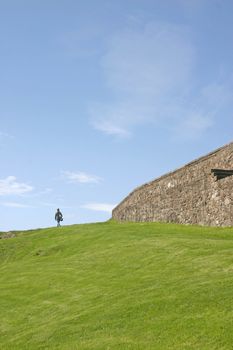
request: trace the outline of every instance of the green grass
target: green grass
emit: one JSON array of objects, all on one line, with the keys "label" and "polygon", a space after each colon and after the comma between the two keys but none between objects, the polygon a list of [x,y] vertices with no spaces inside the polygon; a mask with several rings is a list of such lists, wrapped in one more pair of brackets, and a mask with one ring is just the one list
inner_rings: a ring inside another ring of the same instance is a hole
[{"label": "green grass", "polygon": [[17,237],[0,240],[0,350],[62,349],[67,350],[149,350],[183,349],[212,350],[233,349],[233,228],[205,228],[167,224],[145,223],[127,223],[121,224],[110,221],[105,223],[80,225],[21,232],[17,232]]}]

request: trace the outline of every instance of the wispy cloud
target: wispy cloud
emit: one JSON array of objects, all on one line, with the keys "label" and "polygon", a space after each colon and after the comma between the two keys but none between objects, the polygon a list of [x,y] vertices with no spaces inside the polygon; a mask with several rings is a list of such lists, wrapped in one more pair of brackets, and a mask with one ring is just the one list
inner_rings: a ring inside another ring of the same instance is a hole
[{"label": "wispy cloud", "polygon": [[111,213],[113,209],[116,205],[117,204],[100,203],[88,203],[81,206],[81,208],[82,208],[95,211],[106,212]]},{"label": "wispy cloud", "polygon": [[34,206],[32,206],[20,203],[14,202],[2,202],[4,203],[0,203],[2,206],[14,208],[34,208]]},{"label": "wispy cloud", "polygon": [[37,192],[25,194],[24,197],[31,198],[42,197],[48,195],[46,194],[51,194],[52,191],[53,193],[53,189],[51,188],[44,188],[46,189]]},{"label": "wispy cloud", "polygon": [[170,23],[159,23],[151,22],[132,30],[126,29],[114,36],[109,44],[108,50],[102,60],[102,65],[106,86],[112,92],[112,100],[108,104],[104,103],[100,103],[90,109],[91,123],[97,129],[107,134],[121,136],[130,134],[130,130],[133,125],[138,124],[157,121],[163,119],[166,112],[167,101],[175,103],[177,97],[187,94],[187,87],[194,68],[195,56],[195,51],[194,47],[187,38],[187,28],[169,24]]},{"label": "wispy cloud", "polygon": [[14,136],[8,133],[4,132],[1,132],[0,130],[0,138],[12,138],[10,139],[14,138]]},{"label": "wispy cloud", "polygon": [[12,195],[20,195],[25,193],[30,192],[34,189],[33,187],[25,183],[23,183],[17,182],[17,178],[14,176],[8,176],[8,177],[4,179],[0,179],[0,194],[1,196]]},{"label": "wispy cloud", "polygon": [[88,174],[84,172],[76,172],[66,171],[62,171],[61,173],[63,178],[69,182],[70,183],[100,183],[102,180],[102,178],[95,175]]},{"label": "wispy cloud", "polygon": [[108,86],[118,91],[125,93],[148,97],[154,97],[175,87],[177,88],[185,83],[191,72],[195,52],[193,46],[187,37],[187,28],[166,23],[160,22],[151,22],[139,27],[137,31],[127,29],[112,38],[107,54],[103,57],[103,68]]},{"label": "wispy cloud", "polygon": [[[200,82],[197,77],[198,65],[197,51],[192,41],[192,36],[188,27],[162,22],[151,22],[143,23],[140,19],[132,29],[128,27],[123,29],[111,38],[107,49],[102,59],[102,69],[106,87],[110,96],[107,102],[95,102],[89,107],[90,123],[96,129],[108,135],[119,137],[128,137],[132,135],[133,127],[142,124],[148,124],[164,127],[179,138],[183,135],[188,136],[183,131],[189,132],[191,137],[199,137],[215,125],[215,120],[225,105],[233,102],[232,90],[226,81],[222,81]],[[190,1],[190,7],[195,1]]]},{"label": "wispy cloud", "polygon": [[176,135],[191,139],[196,138],[200,136],[211,129],[216,124],[219,117],[223,112],[224,108],[226,108],[233,103],[233,96],[232,89],[229,87],[227,82],[221,83],[215,81],[208,84],[202,87],[199,92],[190,105],[186,105],[180,113],[180,118],[177,123]]},{"label": "wispy cloud", "polygon": [[101,118],[100,120],[93,120],[91,123],[93,127],[97,130],[102,131],[102,132],[107,134],[108,135],[113,135],[118,136],[123,138],[127,138],[130,137],[131,133],[127,130],[122,127],[116,126],[113,121],[109,120],[105,120],[105,118]]}]

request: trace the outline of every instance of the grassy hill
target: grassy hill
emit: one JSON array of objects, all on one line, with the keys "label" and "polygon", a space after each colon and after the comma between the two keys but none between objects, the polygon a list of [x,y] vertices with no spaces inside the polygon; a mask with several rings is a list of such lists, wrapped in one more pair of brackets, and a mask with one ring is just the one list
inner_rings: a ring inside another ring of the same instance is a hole
[{"label": "grassy hill", "polygon": [[62,349],[69,350],[129,350],[156,350],[177,349],[214,350],[233,349],[233,228],[205,228],[189,226],[149,223],[135,224],[131,223],[119,224],[110,221],[106,223],[68,226],[30,231],[17,232],[15,238],[0,239],[0,350]]}]

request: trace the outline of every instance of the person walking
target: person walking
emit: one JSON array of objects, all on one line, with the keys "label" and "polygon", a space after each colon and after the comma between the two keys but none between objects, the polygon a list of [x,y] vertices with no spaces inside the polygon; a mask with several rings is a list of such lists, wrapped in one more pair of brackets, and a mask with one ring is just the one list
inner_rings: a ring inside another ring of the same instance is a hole
[{"label": "person walking", "polygon": [[63,221],[63,216],[59,208],[58,208],[56,213],[55,214],[55,219],[57,222],[57,227],[60,227],[60,225],[61,227],[60,222]]}]

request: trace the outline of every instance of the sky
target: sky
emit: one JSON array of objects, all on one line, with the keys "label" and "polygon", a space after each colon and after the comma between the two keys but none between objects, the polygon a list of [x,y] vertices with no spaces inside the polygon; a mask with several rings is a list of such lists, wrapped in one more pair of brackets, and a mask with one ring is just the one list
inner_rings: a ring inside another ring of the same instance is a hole
[{"label": "sky", "polygon": [[104,221],[110,219],[112,209],[136,187],[154,179],[232,141],[233,117],[233,0],[30,0],[0,0],[0,231],[35,229],[55,225],[54,217],[56,209],[60,208],[64,217],[63,225]]}]

